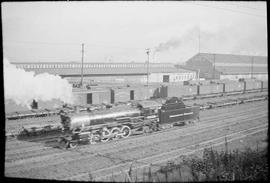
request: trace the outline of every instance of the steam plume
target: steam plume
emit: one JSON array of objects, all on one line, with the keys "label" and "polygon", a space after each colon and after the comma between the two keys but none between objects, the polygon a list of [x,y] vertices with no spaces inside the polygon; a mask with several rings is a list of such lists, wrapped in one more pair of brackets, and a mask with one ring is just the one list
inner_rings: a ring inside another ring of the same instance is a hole
[{"label": "steam plume", "polygon": [[185,34],[180,37],[174,38],[172,38],[166,42],[162,43],[161,43],[155,48],[155,52],[161,52],[166,51],[170,49],[174,49],[185,45],[188,42],[192,41],[197,38],[196,34],[198,33],[198,27],[193,27],[192,29],[188,30]]},{"label": "steam plume", "polygon": [[72,87],[67,80],[63,79],[59,76],[52,75],[47,73],[37,75],[33,72],[26,72],[25,70],[17,68],[15,65],[10,64],[8,60],[4,57],[4,91],[6,100],[10,99],[14,101],[16,104],[29,107],[33,99],[38,100],[45,101],[49,101],[53,99],[58,99],[66,103],[73,103]]}]

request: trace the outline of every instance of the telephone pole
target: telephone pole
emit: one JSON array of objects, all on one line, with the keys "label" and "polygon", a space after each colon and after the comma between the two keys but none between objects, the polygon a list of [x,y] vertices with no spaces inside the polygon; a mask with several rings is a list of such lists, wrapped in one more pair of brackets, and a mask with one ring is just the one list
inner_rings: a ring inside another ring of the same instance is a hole
[{"label": "telephone pole", "polygon": [[81,70],[81,86],[83,86],[83,68],[84,54],[84,43],[82,43],[82,57],[81,61],[82,59]]},{"label": "telephone pole", "polygon": [[252,55],[251,66],[251,80],[253,77],[253,67],[254,57]]},{"label": "telephone pole", "polygon": [[146,52],[148,57],[147,64],[147,87],[149,83],[149,57],[150,49],[148,48],[147,47]]},{"label": "telephone pole", "polygon": [[199,37],[198,40],[199,38],[198,42],[198,46],[199,52],[200,54],[200,26],[199,29]]},{"label": "telephone pole", "polygon": [[214,62],[213,67],[213,79],[215,79],[215,59],[216,55],[214,54],[213,53],[214,58],[213,59],[213,64]]}]

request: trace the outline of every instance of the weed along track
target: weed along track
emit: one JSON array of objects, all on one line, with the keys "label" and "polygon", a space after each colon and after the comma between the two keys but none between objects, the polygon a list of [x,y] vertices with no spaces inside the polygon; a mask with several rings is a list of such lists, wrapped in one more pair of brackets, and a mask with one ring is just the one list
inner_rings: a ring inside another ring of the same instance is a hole
[{"label": "weed along track", "polygon": [[[161,154],[155,156],[147,157],[143,159],[136,160],[130,163],[122,164],[112,167],[91,172],[92,175],[95,175],[95,180],[100,181],[105,181],[112,180],[112,175],[115,180],[123,181],[127,172],[128,172],[131,166],[133,167],[133,171],[136,171],[137,175],[143,175],[144,171],[144,168],[149,168],[151,165],[152,170],[156,167],[161,167],[165,163],[169,161],[177,158],[183,155],[187,155],[192,154],[196,152],[201,151],[208,147],[214,147],[224,145],[224,137],[220,137],[214,139],[191,145],[178,149],[174,150]],[[260,133],[266,133],[267,129],[268,129],[268,125],[262,125],[257,127],[256,127],[229,134],[226,137],[228,138],[227,142],[229,143],[241,139],[245,138],[245,137]],[[84,180],[87,178],[86,174],[82,174],[69,178],[69,180]],[[110,172],[115,172],[112,174],[108,173]],[[139,181],[141,177],[137,177]]]},{"label": "weed along track", "polygon": [[89,172],[98,180],[109,180],[112,174],[122,176],[123,171],[128,171],[132,162],[134,167],[140,171],[151,163],[158,164],[174,158],[182,154],[191,153],[199,150],[210,145],[220,145],[224,144],[224,137],[226,136],[229,142],[257,133],[264,133],[267,128],[268,116],[267,100],[247,104],[201,111],[200,122],[193,125],[173,128],[147,135],[136,135],[128,138],[110,142],[92,145],[82,145],[70,150],[63,150],[51,147],[45,147],[43,142],[39,143],[34,142],[22,143],[17,144],[15,141],[7,141],[6,145],[8,148],[6,151],[5,176],[16,177],[39,178],[65,180],[89,180]]}]

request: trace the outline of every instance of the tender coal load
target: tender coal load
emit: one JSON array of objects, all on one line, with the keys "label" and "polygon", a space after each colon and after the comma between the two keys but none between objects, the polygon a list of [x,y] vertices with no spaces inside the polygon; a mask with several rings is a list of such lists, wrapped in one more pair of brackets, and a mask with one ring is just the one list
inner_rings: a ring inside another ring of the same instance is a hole
[{"label": "tender coal load", "polygon": [[166,101],[164,105],[163,105],[161,109],[164,110],[178,109],[182,109],[185,108],[185,104],[183,103],[182,99],[176,98],[178,97],[173,97],[167,100]]}]

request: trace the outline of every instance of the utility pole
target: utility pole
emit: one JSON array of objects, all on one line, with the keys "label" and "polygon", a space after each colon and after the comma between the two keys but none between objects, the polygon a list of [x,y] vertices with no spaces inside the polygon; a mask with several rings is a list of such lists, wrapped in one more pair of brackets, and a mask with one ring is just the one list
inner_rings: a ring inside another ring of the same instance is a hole
[{"label": "utility pole", "polygon": [[214,54],[212,55],[214,56],[213,61],[214,65],[213,66],[213,77],[215,80],[215,59],[216,55]]},{"label": "utility pole", "polygon": [[83,85],[83,68],[84,54],[84,43],[82,43],[82,58],[81,71],[81,88]]},{"label": "utility pole", "polygon": [[199,37],[198,44],[199,54],[200,52],[200,26],[199,28]]},{"label": "utility pole", "polygon": [[253,67],[254,57],[252,55],[251,66],[251,80],[253,77]]},{"label": "utility pole", "polygon": [[150,49],[148,48],[147,47],[146,52],[148,57],[147,64],[147,87],[149,83],[149,57]]}]

